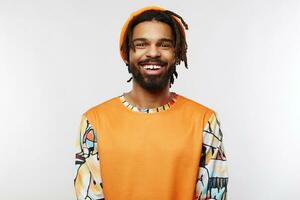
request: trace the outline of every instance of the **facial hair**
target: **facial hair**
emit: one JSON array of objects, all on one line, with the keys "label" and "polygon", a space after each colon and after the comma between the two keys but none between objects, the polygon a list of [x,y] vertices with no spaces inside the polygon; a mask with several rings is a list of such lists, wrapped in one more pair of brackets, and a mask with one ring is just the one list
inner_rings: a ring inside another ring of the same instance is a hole
[{"label": "facial hair", "polygon": [[168,68],[167,73],[162,75],[163,76],[153,75],[145,75],[141,74],[139,66],[133,65],[135,64],[130,63],[129,68],[129,72],[132,73],[133,79],[143,88],[149,91],[156,92],[154,91],[159,91],[166,87],[170,81],[170,79],[173,74],[175,70],[175,64],[172,65]]}]

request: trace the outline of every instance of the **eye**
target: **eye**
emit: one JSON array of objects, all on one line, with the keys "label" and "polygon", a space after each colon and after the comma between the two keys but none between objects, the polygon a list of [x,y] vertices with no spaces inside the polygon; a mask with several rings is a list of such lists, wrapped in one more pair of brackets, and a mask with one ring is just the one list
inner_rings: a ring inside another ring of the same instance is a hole
[{"label": "eye", "polygon": [[146,44],[145,42],[136,42],[138,43],[134,43],[134,46],[137,48],[143,48],[147,45]]},{"label": "eye", "polygon": [[162,42],[160,45],[161,47],[166,48],[171,48],[172,46],[173,45],[169,42]]}]

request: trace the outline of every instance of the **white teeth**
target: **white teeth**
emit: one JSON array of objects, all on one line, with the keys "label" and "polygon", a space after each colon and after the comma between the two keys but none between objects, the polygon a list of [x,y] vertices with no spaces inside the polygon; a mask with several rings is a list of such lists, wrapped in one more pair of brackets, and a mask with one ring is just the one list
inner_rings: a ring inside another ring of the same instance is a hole
[{"label": "white teeth", "polygon": [[158,65],[146,65],[142,67],[146,68],[145,69],[149,70],[149,69],[153,70],[154,69],[159,69],[162,67]]}]

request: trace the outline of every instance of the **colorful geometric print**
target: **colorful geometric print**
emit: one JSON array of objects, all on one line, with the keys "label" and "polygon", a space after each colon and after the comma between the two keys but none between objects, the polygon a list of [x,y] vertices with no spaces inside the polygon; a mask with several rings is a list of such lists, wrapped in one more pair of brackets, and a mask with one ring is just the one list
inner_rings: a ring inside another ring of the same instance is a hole
[{"label": "colorful geometric print", "polygon": [[214,199],[217,200],[225,200],[227,197],[228,171],[227,166],[227,160],[225,154],[222,139],[223,141],[223,135],[221,130],[219,121],[217,119],[216,114],[213,114],[208,121],[203,131],[203,138],[202,153],[199,168],[199,172],[197,181],[196,186],[196,195],[195,199],[200,200]]},{"label": "colorful geometric print", "polygon": [[100,164],[98,154],[98,150],[95,131],[90,124],[85,116],[82,116],[80,126],[79,136],[76,142],[76,159],[75,163],[76,171],[75,176],[74,183],[76,194],[78,200],[86,200],[87,199],[92,200],[96,199],[100,200],[104,200],[104,196],[103,192],[102,181],[100,173]]}]

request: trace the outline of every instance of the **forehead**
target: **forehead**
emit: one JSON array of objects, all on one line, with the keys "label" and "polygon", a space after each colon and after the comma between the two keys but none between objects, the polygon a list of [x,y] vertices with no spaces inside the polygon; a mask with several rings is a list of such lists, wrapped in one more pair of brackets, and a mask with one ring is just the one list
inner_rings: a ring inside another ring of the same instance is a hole
[{"label": "forehead", "polygon": [[171,27],[167,24],[159,21],[153,20],[152,21],[148,21],[142,22],[138,24],[134,27],[133,32],[132,39],[143,38],[149,40],[158,40],[163,38],[168,39],[172,39],[173,37],[172,31]]}]

